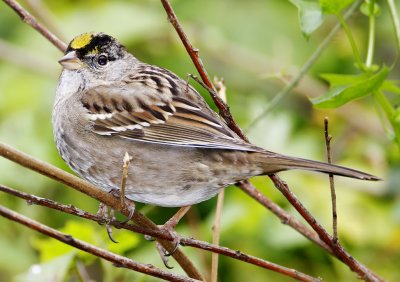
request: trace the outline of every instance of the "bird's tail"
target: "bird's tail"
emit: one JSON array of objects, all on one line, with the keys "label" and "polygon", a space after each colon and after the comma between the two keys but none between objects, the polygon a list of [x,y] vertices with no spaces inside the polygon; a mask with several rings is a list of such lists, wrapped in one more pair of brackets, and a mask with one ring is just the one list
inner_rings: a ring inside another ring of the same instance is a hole
[{"label": "bird's tail", "polygon": [[300,158],[290,157],[282,155],[269,152],[266,151],[265,153],[256,153],[256,159],[259,164],[263,170],[263,174],[267,175],[286,170],[294,169],[298,169],[322,172],[323,173],[338,175],[353,178],[364,180],[375,181],[382,180],[377,177],[370,174],[366,173],[353,169],[340,166],[317,161],[309,160]]}]

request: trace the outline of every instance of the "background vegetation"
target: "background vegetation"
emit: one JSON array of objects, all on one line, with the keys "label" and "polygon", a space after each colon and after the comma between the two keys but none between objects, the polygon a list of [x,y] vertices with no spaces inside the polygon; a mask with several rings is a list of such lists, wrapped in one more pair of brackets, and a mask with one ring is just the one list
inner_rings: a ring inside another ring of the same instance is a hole
[{"label": "background vegetation", "polygon": [[[329,93],[329,84],[320,77],[325,73],[374,75],[382,65],[391,66],[387,79],[396,79],[400,73],[397,65],[398,47],[386,1],[377,1],[381,10],[376,16],[375,50],[370,70],[355,64],[354,52],[344,31],[339,32],[299,85],[269,110],[264,112],[269,102],[295,75],[337,22],[337,17],[326,13],[323,24],[307,38],[302,34],[298,18],[298,9],[288,1],[275,0],[231,1],[178,0],[171,2],[192,43],[197,47],[209,74],[225,78],[228,101],[234,116],[253,143],[273,151],[319,160],[325,160],[323,117],[329,116],[334,162],[353,167],[381,176],[385,181],[374,183],[336,178],[340,240],[353,256],[389,281],[400,280],[400,240],[399,149],[396,138],[396,120],[387,114],[374,94],[333,109],[314,108],[309,99]],[[53,141],[51,125],[51,110],[60,67],[56,62],[62,55],[49,42],[25,24],[5,4],[0,4],[0,140],[70,172],[57,153]],[[76,35],[88,31],[103,31],[119,39],[141,60],[170,69],[182,77],[196,72],[175,32],[166,19],[165,12],[158,1],[48,1],[28,1],[44,4],[38,11],[44,12],[47,25],[67,42]],[[229,187],[226,192],[221,228],[221,244],[315,276],[321,276],[326,281],[351,281],[357,278],[346,267],[285,225],[237,188]],[[130,271],[113,267],[110,263],[85,255],[0,217],[0,281],[31,281],[36,264],[43,264],[50,275],[76,277],[76,268],[86,265],[96,281],[157,281],[152,278]],[[46,224],[98,245],[126,255],[140,261],[163,267],[152,243],[130,232],[114,230],[117,245],[109,241],[104,227],[29,204],[0,193],[0,203]],[[0,158],[0,183],[47,198],[95,212],[98,206],[96,201],[8,161]],[[307,207],[328,230],[331,223],[330,191],[327,176],[293,171],[280,174]],[[207,241],[211,240],[211,227],[215,212],[216,198],[196,206],[178,227],[180,233]],[[251,275],[251,281],[285,281],[289,279],[257,267],[220,257],[220,281],[243,281]],[[358,10],[347,23],[359,50],[361,60],[365,61],[368,51],[368,17]],[[258,177],[251,180],[264,193],[292,213],[292,208],[266,177]],[[176,210],[138,205],[141,210],[161,225]],[[206,273],[209,268],[211,254],[188,248],[184,249]],[[392,91],[386,96],[394,111],[400,101],[394,84],[390,84]],[[251,124],[261,113],[263,117],[257,124]],[[204,90],[192,83],[208,99]],[[177,265],[173,271],[181,271]]]}]

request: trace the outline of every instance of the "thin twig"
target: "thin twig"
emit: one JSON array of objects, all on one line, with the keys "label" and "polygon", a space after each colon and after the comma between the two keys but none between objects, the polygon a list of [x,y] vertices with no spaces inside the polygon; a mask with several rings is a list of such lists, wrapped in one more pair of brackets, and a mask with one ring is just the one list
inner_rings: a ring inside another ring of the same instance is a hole
[{"label": "thin twig", "polygon": [[24,2],[28,8],[36,18],[38,20],[49,30],[51,30],[53,34],[54,34],[63,40],[64,39],[55,21],[55,19],[54,15],[49,9],[43,2],[43,0],[25,0]]},{"label": "thin twig", "polygon": [[[90,183],[84,180],[70,174],[60,169],[42,161],[34,158],[7,145],[0,143],[0,155],[8,159],[32,170],[38,172],[59,182],[67,185],[97,200],[129,217],[131,212],[128,206],[124,205],[121,205],[120,201],[110,194]],[[200,280],[204,280],[202,275],[196,268],[188,257],[178,248],[172,255],[190,277]],[[139,225],[143,227],[155,230],[160,230],[156,224],[136,210],[132,219]],[[161,240],[159,241],[166,250],[169,251],[173,250],[175,246],[172,242]]]},{"label": "thin twig", "polygon": [[[315,281],[317,279],[302,273],[298,271],[281,266],[272,263],[238,251],[201,241],[192,238],[180,237],[180,243],[185,246],[189,246],[207,251],[220,254],[251,264],[267,269],[284,274],[297,279],[299,276],[301,281]],[[77,208],[71,205],[63,205],[52,200],[39,197],[20,191],[11,188],[0,184],[0,191],[10,194],[20,198],[26,200],[28,204],[35,204],[87,219],[97,222],[102,221],[97,216]],[[138,226],[114,220],[109,222],[109,224],[119,229],[124,229],[145,235],[148,235],[152,237],[171,241],[175,240],[170,233],[157,230],[148,229]]]},{"label": "thin twig", "polygon": [[333,239],[314,217],[310,213],[302,204],[288,187],[285,182],[280,179],[277,175],[271,176],[275,186],[295,208],[299,213],[317,233],[324,242],[331,247],[336,257],[346,264],[351,270],[359,275],[359,277],[367,281],[385,281],[370,270],[352,257],[341,245],[339,242],[335,243]]},{"label": "thin twig", "polygon": [[76,268],[76,270],[79,278],[81,282],[92,282],[95,280],[91,279],[91,278],[83,262],[78,258],[76,258],[74,264],[75,262]]},{"label": "thin twig", "polygon": [[255,188],[248,180],[235,184],[243,191],[273,213],[280,219],[282,223],[287,225],[291,227],[297,231],[305,237],[317,245],[318,245],[330,253],[334,255],[333,251],[330,246],[325,243],[321,240],[316,232],[310,229],[295,217],[280,207],[267,197]]},{"label": "thin twig", "polygon": [[130,269],[149,275],[170,281],[182,281],[189,282],[200,281],[197,280],[174,274],[159,269],[152,265],[139,263],[127,258],[113,253],[89,244],[83,241],[74,238],[70,235],[62,233],[56,230],[8,209],[0,205],[0,215],[11,220],[19,223],[48,236],[69,245],[96,256],[112,262],[116,266]]},{"label": "thin twig", "polygon": [[[70,186],[99,200],[127,215],[129,211],[120,206],[119,202],[115,202],[111,195],[108,195],[96,187],[78,178],[64,175],[60,178],[60,173],[65,173],[62,170],[55,172],[54,167],[46,172],[40,169],[48,169],[47,164],[43,167],[43,163],[28,164],[25,159],[24,166],[40,172]],[[48,30],[36,22],[33,17],[14,1],[10,0],[2,0],[8,5],[15,10],[22,20],[23,20],[47,38],[59,49],[64,51],[66,47],[65,43],[58,44],[53,35],[50,34]],[[339,244],[335,249],[335,253],[343,261],[354,271],[358,273],[362,278],[372,281],[382,281],[379,277],[375,276],[371,271],[358,263],[345,252]],[[222,117],[225,119],[230,128],[245,140],[247,140],[243,133],[234,121],[228,107],[221,102],[221,99],[213,99],[219,109]],[[204,68],[200,62],[196,49],[190,47],[190,51],[194,56],[192,58],[199,72],[204,78],[205,83],[208,79],[208,85],[213,86]],[[179,254],[183,255],[179,250],[173,254],[174,256],[186,271],[196,276],[201,276],[187,258],[183,260],[183,266],[181,260],[177,258]],[[169,16],[169,19],[176,29],[180,26],[170,4],[167,0],[161,0]],[[135,213],[134,220],[143,226],[150,228],[157,229],[156,225],[140,213]],[[16,155],[12,152],[4,151],[4,145],[0,144],[0,155],[4,154],[15,161],[22,155]],[[276,186],[283,186],[291,193],[284,182],[276,175],[269,176]],[[301,204],[296,206],[296,202],[289,194],[283,193],[288,199],[298,210],[304,208]],[[174,247],[170,244],[169,245],[164,241],[160,242],[166,244],[166,249]],[[325,231],[321,226],[323,232],[317,234],[321,237]],[[348,259],[342,259],[343,253],[345,257],[348,256]],[[360,0],[353,5],[360,4]],[[353,264],[356,264],[355,271]],[[348,14],[352,12],[350,8]]]},{"label": "thin twig", "polygon": [[[213,227],[213,234],[212,243],[215,245],[219,245],[220,241],[220,230],[222,213],[223,207],[225,190],[223,188],[218,194],[217,198],[217,202],[214,222]],[[218,282],[218,265],[219,257],[217,253],[212,253],[210,280],[212,282]],[[223,80],[215,77],[214,80],[214,84],[216,85],[216,89],[219,97],[227,104],[226,91],[226,87]]]},{"label": "thin twig", "polygon": [[[381,281],[383,280],[353,258],[346,252],[340,244],[333,244],[331,237],[326,231],[315,219],[288,188],[285,182],[275,174],[269,176],[275,185],[295,208],[300,214],[311,226],[318,234],[321,239],[334,250],[334,254],[362,278],[371,281]],[[221,99],[215,99],[214,97],[220,98],[216,94],[209,78],[198,56],[198,52],[192,48],[186,36],[182,36],[183,32],[175,14],[168,0],[161,0],[171,22],[177,31],[186,48],[202,78],[207,90],[209,91],[216,105],[219,109],[220,113],[231,129],[235,131],[243,140],[248,140],[242,131],[233,119],[229,119],[230,113],[229,109]],[[329,43],[335,34],[340,28],[340,24],[335,26],[331,32],[306,63],[296,78],[276,96],[285,96],[301,79],[318,58],[322,51]],[[363,0],[358,0],[349,8],[344,17],[346,20],[355,11]]]},{"label": "thin twig", "polygon": [[[62,52],[65,52],[67,45],[50,32],[47,28],[42,25],[28,12],[14,0],[2,0],[21,17],[21,19],[40,33]],[[174,252],[173,256],[189,276],[197,279],[204,280],[203,277],[186,255],[184,255],[179,249]],[[136,213],[136,222],[140,225],[142,224],[149,228],[158,229],[157,225],[139,213]],[[87,189],[85,188],[88,183],[78,178],[74,179],[69,179],[71,182],[70,186],[82,192],[81,188]],[[85,193],[97,199],[96,195],[102,191],[91,184],[91,188]],[[174,247],[171,242],[163,241],[160,242],[167,251],[172,250]],[[130,213],[128,208],[118,204],[119,208],[115,208],[129,217]],[[102,195],[109,198],[106,200],[111,203],[112,199],[111,195],[106,196]],[[101,200],[99,201],[103,202],[110,206],[112,206]]]},{"label": "thin twig", "polygon": [[175,228],[176,226],[180,221],[186,214],[191,208],[191,206],[183,206],[185,207],[181,207],[164,225],[164,227],[169,228]]},{"label": "thin twig", "polygon": [[[332,207],[332,218],[333,238],[334,242],[338,242],[337,225],[337,213],[336,196],[334,180],[334,176],[333,174],[329,174],[330,189],[331,193]],[[328,126],[329,124],[328,117],[325,117],[324,121],[325,143],[326,143],[327,157],[328,163],[330,164],[332,163],[331,156],[331,148],[330,144],[331,144],[332,137],[329,133],[329,129]]]},{"label": "thin twig", "polygon": [[121,181],[120,200],[121,207],[125,205],[125,193],[126,183],[128,175],[128,170],[130,162],[132,159],[128,153],[129,152],[126,152],[123,159],[123,167]]},{"label": "thin twig", "polygon": [[[220,229],[222,212],[224,197],[224,189],[218,193],[216,210],[215,215],[215,217],[213,227],[213,236],[212,241],[213,245],[219,246],[220,240]],[[217,282],[218,280],[218,264],[219,258],[218,253],[213,252],[212,255],[210,282]]]},{"label": "thin twig", "polygon": [[[268,112],[278,104],[285,96],[289,94],[292,89],[297,86],[297,85],[318,59],[322,53],[328,46],[332,40],[341,28],[341,24],[338,22],[330,32],[320,44],[309,58],[301,68],[298,74],[292,79],[290,83],[285,86],[282,90],[278,92],[262,112],[247,126],[245,131],[246,133],[255,127],[256,124],[264,118]],[[356,10],[360,4],[361,4],[362,0],[358,0],[349,8],[343,17],[344,19],[348,19]]]},{"label": "thin twig", "polygon": [[[27,204],[30,205],[34,204],[49,208],[69,214],[94,221],[98,223],[103,223],[103,219],[98,216],[98,215],[87,212],[72,205],[61,204],[52,200],[40,197],[20,191],[11,188],[4,185],[0,184],[0,191],[20,198],[26,200]],[[160,230],[155,230],[141,227],[141,226],[134,225],[114,220],[110,220],[109,224],[119,229],[126,229],[138,233],[151,236],[155,238],[158,238],[172,241],[172,237],[170,234]]]},{"label": "thin twig", "polygon": [[191,58],[197,70],[202,70],[199,73],[202,79],[206,84],[210,88],[215,89],[209,78],[206,70],[199,55],[199,50],[193,47],[189,41],[185,33],[179,23],[176,15],[171,5],[168,0],[161,0],[163,6],[167,14],[169,22],[172,24]]},{"label": "thin twig", "polygon": [[23,21],[29,25],[40,33],[46,38],[57,48],[62,52],[65,52],[67,45],[58,38],[45,27],[40,23],[28,12],[16,1],[12,0],[2,0],[19,15],[22,21]]},{"label": "thin twig", "polygon": [[[236,251],[223,247],[213,245],[209,244],[210,248],[206,249],[206,250],[218,253],[233,258],[239,259],[242,261],[254,264],[264,268],[267,268],[274,271],[301,281],[321,281],[321,279],[302,274],[293,269],[283,267],[279,265],[272,263],[267,262],[257,257],[246,255],[240,251]],[[181,241],[182,244],[185,244],[185,241]]]},{"label": "thin twig", "polygon": [[[209,77],[205,68],[199,56],[199,50],[192,46],[183,30],[171,5],[168,0],[161,0],[163,6],[168,16],[168,19],[175,29],[187,51],[193,62],[200,76],[208,89],[215,93],[215,88]],[[217,95],[211,95],[214,102],[218,108],[221,116],[226,121],[228,126],[243,139],[247,141],[247,138],[239,127],[236,123],[228,107],[221,98]]]}]

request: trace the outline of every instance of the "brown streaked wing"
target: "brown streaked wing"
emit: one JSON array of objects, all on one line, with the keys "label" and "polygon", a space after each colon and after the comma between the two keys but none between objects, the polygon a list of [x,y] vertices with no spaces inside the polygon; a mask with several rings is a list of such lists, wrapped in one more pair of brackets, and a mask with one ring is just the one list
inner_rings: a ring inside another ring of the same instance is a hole
[{"label": "brown streaked wing", "polygon": [[88,111],[89,118],[93,123],[93,132],[102,135],[118,136],[123,138],[146,142],[169,145],[205,148],[212,148],[251,151],[259,151],[262,150],[237,138],[223,123],[219,117],[208,109],[202,109],[193,102],[178,96],[166,95],[172,99],[168,100],[155,99],[161,95],[153,95],[155,90],[151,88],[146,88],[150,93],[151,99],[146,99],[142,85],[138,95],[132,86],[130,95],[126,88],[119,92],[115,88],[108,92],[105,86],[96,89],[87,91],[82,98],[82,104]]}]

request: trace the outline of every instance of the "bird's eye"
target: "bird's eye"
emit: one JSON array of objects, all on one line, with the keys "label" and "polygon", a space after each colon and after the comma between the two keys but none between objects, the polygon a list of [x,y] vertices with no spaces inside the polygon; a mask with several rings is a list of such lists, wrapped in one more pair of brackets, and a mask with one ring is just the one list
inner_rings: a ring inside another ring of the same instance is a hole
[{"label": "bird's eye", "polygon": [[108,63],[108,59],[106,55],[100,55],[97,60],[98,64],[102,66],[106,65]]}]

